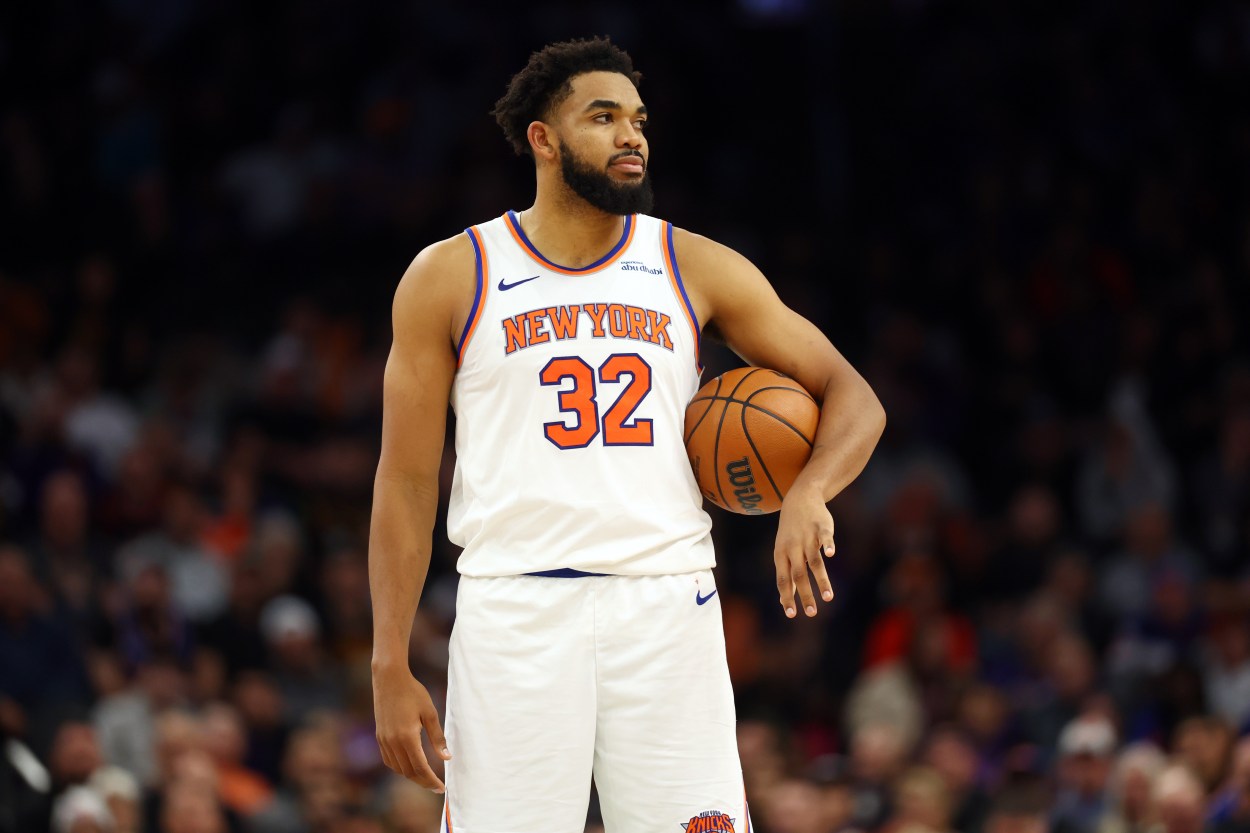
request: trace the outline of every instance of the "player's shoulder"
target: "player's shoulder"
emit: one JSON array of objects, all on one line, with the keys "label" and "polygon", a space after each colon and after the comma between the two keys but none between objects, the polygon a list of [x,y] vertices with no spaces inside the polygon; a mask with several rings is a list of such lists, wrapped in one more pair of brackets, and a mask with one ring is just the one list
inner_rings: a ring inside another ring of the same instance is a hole
[{"label": "player's shoulder", "polygon": [[673,252],[678,262],[683,278],[698,281],[701,275],[719,276],[727,272],[732,273],[747,270],[752,273],[758,273],[758,269],[745,257],[732,248],[709,237],[673,225],[672,230]]},{"label": "player's shoulder", "polygon": [[475,291],[476,259],[473,244],[467,231],[428,245],[417,254],[406,269],[396,288],[395,295],[396,305],[419,302],[426,303],[443,298],[451,300],[467,291],[471,294]]}]

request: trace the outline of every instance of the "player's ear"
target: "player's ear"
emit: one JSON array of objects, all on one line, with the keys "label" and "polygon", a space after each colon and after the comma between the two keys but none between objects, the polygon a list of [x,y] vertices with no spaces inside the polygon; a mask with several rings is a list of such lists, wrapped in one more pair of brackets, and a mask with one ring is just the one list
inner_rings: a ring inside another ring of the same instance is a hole
[{"label": "player's ear", "polygon": [[552,161],[555,157],[555,148],[556,140],[548,125],[540,121],[534,121],[528,126],[527,135],[531,150],[536,160]]}]

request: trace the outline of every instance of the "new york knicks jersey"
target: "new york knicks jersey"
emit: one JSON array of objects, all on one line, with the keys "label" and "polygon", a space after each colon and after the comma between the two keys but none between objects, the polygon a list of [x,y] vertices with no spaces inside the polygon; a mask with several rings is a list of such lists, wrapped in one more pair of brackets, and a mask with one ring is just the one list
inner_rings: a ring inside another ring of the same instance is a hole
[{"label": "new york knicks jersey", "polygon": [[684,412],[699,385],[698,324],[676,268],[670,224],[642,214],[625,217],[620,240],[602,259],[577,270],[551,263],[528,240],[515,213],[468,229],[477,260],[477,292],[458,347],[458,366],[450,399],[456,415],[456,463],[448,516],[449,538],[464,549],[457,567],[463,575],[481,577],[564,570],[623,575],[684,574],[713,566],[710,526],[683,444]]}]

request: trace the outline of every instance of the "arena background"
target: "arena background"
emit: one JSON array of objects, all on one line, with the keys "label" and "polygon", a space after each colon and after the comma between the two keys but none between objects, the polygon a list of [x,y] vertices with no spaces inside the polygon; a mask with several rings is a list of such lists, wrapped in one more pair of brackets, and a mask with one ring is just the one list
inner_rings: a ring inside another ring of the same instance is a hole
[{"label": "arena background", "polygon": [[[650,113],[657,214],[740,249],[768,274],[784,300],[820,325],[871,382],[888,410],[889,427],[865,474],[837,500],[836,600],[813,621],[785,622],[776,603],[770,552],[775,520],[714,514],[741,747],[756,830],[766,833],[861,831],[1240,831],[1250,822],[1250,362],[1245,325],[1250,302],[1250,11],[1239,2],[975,2],[899,0],[473,4],[410,1],[51,0],[0,7],[0,756],[0,831],[433,833],[440,801],[386,773],[372,741],[366,545],[392,289],[418,249],[531,198],[532,163],[513,156],[487,111],[531,51],[554,39],[606,33],[635,56]],[[411,650],[415,671],[441,702],[457,555],[440,530]],[[711,347],[708,378],[735,363]]]}]

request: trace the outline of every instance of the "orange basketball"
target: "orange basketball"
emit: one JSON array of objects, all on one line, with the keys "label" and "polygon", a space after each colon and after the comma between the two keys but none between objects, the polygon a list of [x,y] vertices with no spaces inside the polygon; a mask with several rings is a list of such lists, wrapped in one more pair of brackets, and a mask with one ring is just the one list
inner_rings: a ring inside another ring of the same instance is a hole
[{"label": "orange basketball", "polygon": [[684,436],[686,449],[701,491],[708,501],[735,513],[754,515],[776,512],[781,508],[782,500],[810,456],[820,412],[817,403],[798,383],[777,371],[748,367],[727,372],[703,385],[686,409]]}]

